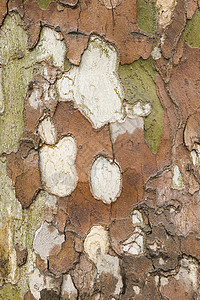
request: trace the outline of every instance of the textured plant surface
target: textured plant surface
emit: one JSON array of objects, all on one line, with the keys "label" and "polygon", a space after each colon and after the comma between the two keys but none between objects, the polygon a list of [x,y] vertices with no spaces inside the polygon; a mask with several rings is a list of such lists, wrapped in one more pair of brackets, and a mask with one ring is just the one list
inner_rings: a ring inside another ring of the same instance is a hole
[{"label": "textured plant surface", "polygon": [[0,300],[53,300],[58,299],[107,300],[128,299],[144,300],[200,300],[200,117],[200,0],[2,0],[0,6]]}]

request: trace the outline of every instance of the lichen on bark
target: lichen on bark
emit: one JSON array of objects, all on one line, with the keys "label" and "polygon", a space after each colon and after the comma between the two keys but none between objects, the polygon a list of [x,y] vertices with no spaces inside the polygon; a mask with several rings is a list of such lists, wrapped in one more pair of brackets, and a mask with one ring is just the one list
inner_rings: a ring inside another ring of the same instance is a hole
[{"label": "lichen on bark", "polygon": [[24,125],[23,113],[24,107],[24,101],[27,91],[28,85],[33,78],[34,71],[36,68],[36,64],[48,59],[52,58],[55,65],[61,68],[64,68],[64,59],[66,48],[64,42],[57,39],[57,34],[59,37],[59,33],[55,32],[51,29],[46,27],[42,30],[38,45],[31,51],[28,50],[28,37],[27,33],[23,28],[21,19],[19,15],[14,13],[7,16],[1,30],[0,43],[3,47],[0,47],[0,65],[2,65],[2,83],[4,94],[4,110],[2,115],[0,115],[0,153],[4,152],[8,153],[17,151],[17,143],[23,131]]},{"label": "lichen on bark", "polygon": [[[199,123],[199,31],[199,12],[196,0],[137,0],[95,0],[91,1],[63,0],[0,0],[0,20],[3,24],[0,35],[0,233],[0,300],[89,299],[173,299],[199,299],[200,283],[199,261],[200,245],[199,240],[200,214],[199,197],[200,169],[198,156],[200,152]],[[59,151],[52,163],[45,171],[45,180],[41,181],[43,173],[42,164],[46,165],[53,159],[52,155],[42,163],[41,152],[45,147]],[[62,185],[69,184],[71,164],[78,173],[73,189],[68,192],[61,193]],[[73,139],[77,150],[70,151],[70,143],[64,143],[64,149],[58,144],[65,138]],[[59,187],[56,192],[48,188],[49,179]],[[92,113],[87,115],[80,103],[85,102]],[[72,94],[68,81],[76,78]],[[100,159],[105,162],[107,167],[95,164]],[[93,120],[98,116],[99,126],[94,126]],[[104,119],[113,106],[110,117]],[[115,108],[117,97],[120,109]],[[155,40],[155,47],[152,54],[152,45]],[[58,89],[62,77],[62,89]],[[120,117],[112,119],[117,112]],[[29,36],[29,50],[27,39],[27,31]],[[186,25],[186,15],[190,20]],[[62,164],[67,155],[68,161]],[[57,169],[60,164],[62,173]]]},{"label": "lichen on bark", "polygon": [[37,0],[38,4],[39,5],[41,9],[47,9],[50,3],[55,1],[53,0]]},{"label": "lichen on bark", "polygon": [[150,148],[153,153],[156,154],[158,149],[162,134],[163,126],[163,119],[164,113],[163,108],[158,97],[156,93],[156,89],[155,85],[154,78],[157,73],[154,68],[151,58],[145,60],[141,59],[129,65],[124,65],[119,67],[119,73],[125,90],[125,94],[126,100],[130,103],[134,103],[138,101],[146,102],[151,104],[152,111],[149,116],[144,117],[144,134],[145,140],[147,144]]},{"label": "lichen on bark", "polygon": [[190,46],[192,47],[196,47],[200,48],[200,10],[198,9],[197,9],[191,20],[188,20],[184,31],[183,34],[183,38],[186,43]]},{"label": "lichen on bark", "polygon": [[24,124],[23,116],[24,100],[28,84],[32,78],[33,70],[33,59],[32,55],[28,50],[27,42],[28,38],[26,33],[21,24],[21,20],[20,16],[16,14],[13,14],[6,17],[4,24],[1,29],[0,44],[1,44],[0,51],[0,62],[2,65],[2,79],[4,94],[4,111],[2,116],[0,116],[0,153],[5,152],[9,153],[17,150],[17,143],[23,130]]},{"label": "lichen on bark", "polygon": [[[37,1],[40,8],[44,10],[46,10],[51,2],[55,2],[55,0],[35,0]],[[23,0],[23,2],[26,2],[26,0]]]},{"label": "lichen on bark", "polygon": [[154,1],[150,0],[137,0],[137,23],[139,28],[143,31],[148,34],[153,34],[155,31],[157,27],[157,20],[156,9],[154,3]]},{"label": "lichen on bark", "polygon": [[0,300],[21,300],[23,299],[20,295],[17,287],[15,286],[13,286],[10,284],[7,285],[6,284],[0,292]]}]

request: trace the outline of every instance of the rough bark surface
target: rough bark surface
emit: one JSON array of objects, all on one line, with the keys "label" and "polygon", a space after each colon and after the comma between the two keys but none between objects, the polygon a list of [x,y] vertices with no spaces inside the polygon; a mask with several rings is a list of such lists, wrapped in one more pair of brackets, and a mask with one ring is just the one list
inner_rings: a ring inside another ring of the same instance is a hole
[{"label": "rough bark surface", "polygon": [[90,300],[127,299],[200,300],[200,82],[200,2],[196,0],[46,0],[2,0],[0,4],[0,299],[5,300],[86,299]]}]

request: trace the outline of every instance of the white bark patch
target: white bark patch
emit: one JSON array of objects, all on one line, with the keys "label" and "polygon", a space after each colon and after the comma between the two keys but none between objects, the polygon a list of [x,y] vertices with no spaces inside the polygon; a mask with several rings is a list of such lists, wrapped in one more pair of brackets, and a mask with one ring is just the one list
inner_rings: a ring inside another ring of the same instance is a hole
[{"label": "white bark patch", "polygon": [[197,153],[196,150],[192,150],[190,153],[192,160],[194,166],[197,166],[199,162],[199,158]]},{"label": "white bark patch", "polygon": [[127,117],[123,122],[118,121],[116,122],[111,124],[111,131],[112,141],[114,142],[116,141],[118,136],[126,133],[126,132],[132,135],[135,130],[138,129],[143,129],[144,125],[144,122],[142,117],[138,117],[136,116],[131,118]]},{"label": "white bark patch", "polygon": [[160,281],[159,280],[159,276],[157,275],[154,277],[156,285],[158,286]]},{"label": "white bark patch", "polygon": [[77,291],[74,285],[70,275],[68,274],[63,276],[63,280],[61,288],[61,294],[64,300],[65,299],[72,299],[76,300],[77,298]]},{"label": "white bark patch", "polygon": [[135,228],[134,229],[133,233],[127,240],[122,243],[121,247],[121,251],[125,253],[138,256],[138,255],[142,255],[144,252],[144,234],[142,230],[143,225],[144,227],[144,222],[142,214],[139,210],[134,210],[132,214],[132,223]]},{"label": "white bark patch", "polygon": [[111,274],[117,279],[117,282],[114,293],[115,295],[119,295],[121,293],[123,286],[122,278],[120,272],[119,258],[117,257],[105,254],[100,254],[98,255],[97,264],[97,279],[99,278],[102,273],[106,273]]},{"label": "white bark patch", "polygon": [[88,256],[90,260],[92,260],[96,265],[97,261],[97,256],[99,253],[103,254],[107,254],[109,247],[109,237],[108,232],[103,226],[99,225],[97,226],[93,226],[88,234],[85,239],[84,244],[84,250]]},{"label": "white bark patch", "polygon": [[162,55],[161,52],[160,48],[156,47],[155,47],[151,53],[152,56],[154,60],[156,60],[160,59]]},{"label": "white bark patch", "polygon": [[37,254],[38,253],[43,260],[45,260],[49,255],[51,250],[56,246],[58,246],[58,252],[60,247],[61,250],[61,244],[65,241],[64,234],[59,234],[58,230],[54,227],[46,222],[44,222],[41,226],[35,233],[35,235],[33,243],[33,248]]},{"label": "white bark patch", "polygon": [[149,103],[145,103],[141,101],[138,101],[138,102],[134,104],[126,103],[125,108],[126,113],[129,118],[134,118],[135,116],[142,117],[148,116],[151,112],[151,104]]},{"label": "white bark patch", "polygon": [[193,163],[196,168],[199,164],[200,162],[200,145],[196,143],[195,142],[192,146],[192,149],[190,153],[192,160]]},{"label": "white bark patch", "polygon": [[178,189],[180,189],[184,187],[184,184],[183,177],[178,166],[179,165],[175,165],[173,168],[173,172],[172,183],[173,188]]},{"label": "white bark patch", "polygon": [[33,273],[29,276],[29,284],[30,290],[35,299],[37,300],[41,299],[40,296],[40,292],[44,289],[57,291],[56,292],[59,294],[61,279],[62,278],[54,278],[50,276],[46,276],[42,275],[38,269],[36,268]]},{"label": "white bark patch", "polygon": [[165,262],[162,257],[160,258],[159,259],[159,263],[160,265],[164,265],[165,263]]},{"label": "white bark patch", "polygon": [[38,87],[34,87],[34,88],[29,98],[28,99],[30,106],[36,110],[38,109],[38,107],[42,106],[43,102],[42,99],[42,95],[43,91],[42,88]]},{"label": "white bark patch", "polygon": [[114,162],[110,159],[103,157],[98,157],[94,162],[92,165],[90,172],[90,180],[91,190],[95,198],[99,200],[102,200],[104,203],[109,204],[116,201],[117,197],[119,197],[121,190],[122,181],[121,176],[121,172],[119,167],[117,163]]},{"label": "white bark patch", "polygon": [[171,23],[172,17],[173,12],[177,2],[176,0],[156,0],[156,7],[158,11],[159,20],[159,24],[164,28]]},{"label": "white bark patch", "polygon": [[57,85],[60,96],[61,97],[63,101],[75,99],[74,98],[75,80],[77,75],[78,69],[80,67],[72,66],[72,68],[67,72],[63,75],[61,79],[57,80]]},{"label": "white bark patch", "polygon": [[138,227],[136,227],[133,233],[121,246],[121,248],[122,252],[134,255],[142,255],[144,251],[144,238],[142,230]]},{"label": "white bark patch", "polygon": [[40,299],[40,293],[44,288],[44,276],[41,274],[40,273],[38,269],[36,268],[33,273],[29,276],[29,284],[30,290],[35,299],[38,300]]},{"label": "white bark patch", "polygon": [[37,59],[37,61],[41,61],[53,58],[53,64],[57,67],[64,69],[64,62],[66,50],[66,47],[62,36],[60,32],[57,32],[47,27],[43,27],[42,31],[41,32],[40,39],[36,47]]},{"label": "white bark patch", "polygon": [[70,136],[61,139],[56,145],[52,146],[45,145],[41,148],[39,153],[40,161],[40,167],[42,183],[44,187],[47,191],[60,197],[68,196],[75,188],[77,184],[78,179],[77,174],[75,167],[75,161],[77,149],[76,148],[76,144],[74,138]]},{"label": "white bark patch", "polygon": [[164,286],[168,284],[169,282],[168,278],[162,277],[161,276],[160,282],[161,286]]},{"label": "white bark patch", "polygon": [[38,132],[40,135],[40,136],[44,143],[51,145],[55,144],[56,142],[56,131],[54,125],[51,120],[50,117],[48,117],[41,121],[38,127]]},{"label": "white bark patch", "polygon": [[91,121],[94,128],[99,128],[109,122],[114,122],[121,119],[123,116],[123,110],[122,101],[124,97],[123,89],[117,73],[118,62],[116,49],[112,46],[107,44],[103,40],[96,36],[91,36],[88,47],[83,54],[81,62],[79,67],[74,66],[57,82],[59,91],[61,98],[65,101],[73,98],[75,101],[78,107],[83,113]]},{"label": "white bark patch", "polygon": [[155,242],[151,245],[149,245],[149,248],[155,252],[155,250],[156,252],[158,248],[159,250],[159,245]]},{"label": "white bark patch", "polygon": [[133,286],[133,289],[136,295],[140,294],[140,288],[137,286]]},{"label": "white bark patch", "polygon": [[143,217],[141,212],[137,210],[134,210],[132,214],[132,224],[135,226],[143,226],[144,224],[144,222]]},{"label": "white bark patch", "polygon": [[181,261],[181,266],[179,271],[177,275],[173,277],[177,280],[183,280],[186,287],[188,287],[192,288],[195,292],[198,288],[198,269],[198,265],[193,259],[189,259],[183,258]]}]

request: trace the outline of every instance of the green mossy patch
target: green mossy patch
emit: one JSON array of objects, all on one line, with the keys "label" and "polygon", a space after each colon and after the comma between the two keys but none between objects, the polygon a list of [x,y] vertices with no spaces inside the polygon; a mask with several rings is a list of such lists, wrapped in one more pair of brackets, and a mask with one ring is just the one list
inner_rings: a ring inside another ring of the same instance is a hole
[{"label": "green mossy patch", "polygon": [[19,15],[14,14],[7,17],[1,30],[0,43],[1,44],[0,51],[0,61],[3,67],[1,73],[2,77],[1,82],[4,95],[4,110],[2,116],[0,116],[0,153],[5,152],[9,153],[17,150],[17,143],[22,132],[24,125],[23,116],[24,100],[26,93],[28,84],[32,78],[33,70],[33,64],[32,55],[28,50],[28,37],[21,25],[21,20]]},{"label": "green mossy patch", "polygon": [[183,33],[183,38],[184,40],[188,45],[192,47],[196,47],[200,48],[200,10],[197,9],[191,20],[189,20],[188,19],[187,24]]},{"label": "green mossy patch", "polygon": [[8,284],[4,286],[3,289],[0,290],[0,300],[22,300],[22,299],[19,294],[17,287],[10,285],[12,284]]},{"label": "green mossy patch", "polygon": [[151,34],[156,31],[157,25],[157,18],[156,9],[154,5],[154,1],[150,0],[137,0],[137,23],[139,28],[144,32],[148,34]]},{"label": "green mossy patch", "polygon": [[155,85],[154,78],[157,73],[153,66],[152,59],[150,58],[146,60],[140,59],[136,61],[129,65],[124,65],[119,67],[119,73],[125,90],[126,100],[130,103],[134,103],[140,100],[151,103],[152,110],[149,116],[144,117],[144,134],[145,140],[147,144],[151,149],[152,153],[156,154],[159,146],[162,134],[163,128],[163,123],[164,111],[162,106],[156,93],[156,89]]},{"label": "green mossy patch", "polygon": [[65,72],[69,71],[72,65],[71,64],[69,60],[69,58],[68,60],[66,56],[65,58],[64,65],[64,70]]},{"label": "green mossy patch", "polygon": [[[0,154],[3,152],[8,153],[17,151],[17,147],[18,141],[23,131],[24,125],[23,115],[24,105],[24,100],[26,96],[28,85],[33,78],[35,68],[37,63],[48,59],[53,58],[54,62],[56,66],[62,67],[62,59],[57,61],[57,54],[51,43],[54,43],[56,39],[51,32],[49,41],[44,35],[46,27],[42,30],[39,43],[32,51],[29,51],[28,46],[28,36],[26,32],[23,28],[20,16],[16,14],[11,14],[6,17],[4,24],[1,29],[0,42],[0,96],[5,96],[0,99],[0,109],[1,113],[0,118]],[[62,47],[63,55],[65,54],[65,46],[64,41],[58,41],[59,47],[59,51]],[[63,58],[63,65],[64,63],[64,56]],[[49,45],[50,51],[48,48]]]},{"label": "green mossy patch", "polygon": [[[51,2],[55,2],[55,0],[37,0],[38,4],[41,9],[46,10]],[[26,0],[23,0],[23,2],[26,2]]]},{"label": "green mossy patch", "polygon": [[38,4],[41,9],[46,10],[51,2],[54,2],[56,0],[37,0]]}]

